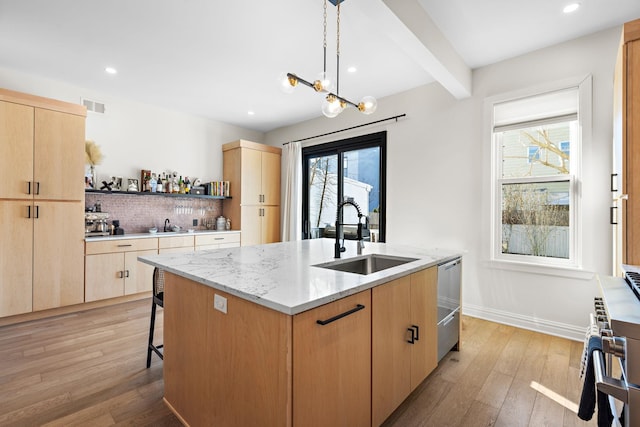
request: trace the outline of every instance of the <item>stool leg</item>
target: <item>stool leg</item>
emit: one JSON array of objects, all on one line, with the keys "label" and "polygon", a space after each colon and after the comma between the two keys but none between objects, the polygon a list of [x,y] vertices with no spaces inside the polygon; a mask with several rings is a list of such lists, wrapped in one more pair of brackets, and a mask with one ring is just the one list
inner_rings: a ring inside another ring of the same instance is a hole
[{"label": "stool leg", "polygon": [[151,363],[151,358],[153,343],[154,331],[156,311],[156,304],[152,297],[152,304],[151,315],[149,335],[148,346],[147,362],[146,367],[149,368]]}]

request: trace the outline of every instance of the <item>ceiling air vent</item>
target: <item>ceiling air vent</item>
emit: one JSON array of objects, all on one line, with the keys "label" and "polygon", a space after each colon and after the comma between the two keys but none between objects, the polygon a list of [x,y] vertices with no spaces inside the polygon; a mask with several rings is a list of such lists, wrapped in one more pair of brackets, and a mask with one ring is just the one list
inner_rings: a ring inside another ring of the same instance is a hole
[{"label": "ceiling air vent", "polygon": [[104,114],[105,112],[105,104],[100,102],[82,98],[82,105],[84,105],[87,109],[87,111],[96,112],[94,113]]}]

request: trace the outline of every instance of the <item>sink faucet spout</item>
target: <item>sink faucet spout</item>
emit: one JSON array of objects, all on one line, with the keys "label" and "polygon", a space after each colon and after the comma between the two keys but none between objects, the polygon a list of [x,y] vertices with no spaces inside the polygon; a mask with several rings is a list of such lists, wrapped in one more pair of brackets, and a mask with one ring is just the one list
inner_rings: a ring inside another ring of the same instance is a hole
[{"label": "sink faucet spout", "polygon": [[167,227],[170,226],[170,220],[167,218],[166,217],[164,224],[164,232],[167,232]]},{"label": "sink faucet spout", "polygon": [[345,251],[344,245],[340,243],[340,235],[342,235],[344,223],[341,223],[341,214],[345,205],[351,205],[356,208],[358,216],[357,233],[357,254],[361,256],[364,245],[362,234],[362,227],[361,218],[366,215],[363,215],[358,204],[352,200],[348,199],[340,203],[337,207],[335,229],[336,227],[336,241],[334,247],[334,258],[341,258],[340,254]]}]

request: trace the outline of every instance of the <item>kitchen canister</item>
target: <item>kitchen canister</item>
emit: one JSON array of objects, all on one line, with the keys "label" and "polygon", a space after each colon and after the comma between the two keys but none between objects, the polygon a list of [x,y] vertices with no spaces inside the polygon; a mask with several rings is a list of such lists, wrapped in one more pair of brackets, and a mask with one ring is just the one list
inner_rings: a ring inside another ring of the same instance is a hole
[{"label": "kitchen canister", "polygon": [[225,217],[221,216],[216,219],[216,230],[225,230],[227,221]]}]

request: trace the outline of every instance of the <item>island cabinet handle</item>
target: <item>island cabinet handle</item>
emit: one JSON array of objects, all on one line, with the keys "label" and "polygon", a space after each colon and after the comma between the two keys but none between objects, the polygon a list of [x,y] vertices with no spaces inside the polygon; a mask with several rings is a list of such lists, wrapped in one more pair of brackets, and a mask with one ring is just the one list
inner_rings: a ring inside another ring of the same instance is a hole
[{"label": "island cabinet handle", "polygon": [[411,333],[411,338],[407,341],[408,343],[413,344],[417,341],[419,340],[419,327],[416,325],[412,325],[411,327],[406,329]]},{"label": "island cabinet handle", "polygon": [[117,247],[130,247],[133,245],[131,244],[118,244]]},{"label": "island cabinet handle", "polygon": [[361,304],[357,304],[356,307],[343,313],[337,315],[333,317],[326,320],[317,320],[316,324],[323,325],[323,326],[338,320],[365,308],[365,306]]}]

